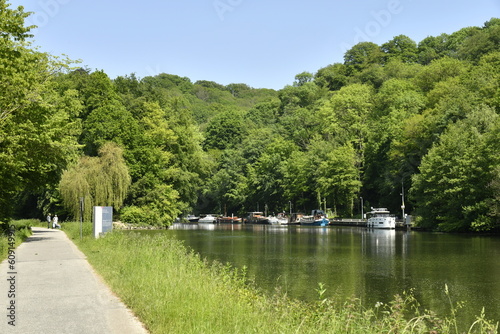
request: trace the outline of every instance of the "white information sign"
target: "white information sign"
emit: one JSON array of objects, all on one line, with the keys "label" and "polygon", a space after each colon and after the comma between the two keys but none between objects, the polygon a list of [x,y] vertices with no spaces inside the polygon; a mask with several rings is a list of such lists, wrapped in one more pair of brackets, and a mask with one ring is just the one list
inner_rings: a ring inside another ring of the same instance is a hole
[{"label": "white information sign", "polygon": [[105,233],[112,230],[113,212],[113,207],[107,206],[94,206],[93,215],[93,227],[94,237],[97,238],[99,237],[101,233]]}]

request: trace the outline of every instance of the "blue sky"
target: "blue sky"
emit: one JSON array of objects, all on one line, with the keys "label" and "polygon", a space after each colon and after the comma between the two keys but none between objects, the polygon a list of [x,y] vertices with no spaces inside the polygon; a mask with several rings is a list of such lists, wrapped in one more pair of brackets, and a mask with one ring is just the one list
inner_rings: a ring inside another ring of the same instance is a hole
[{"label": "blue sky", "polygon": [[401,34],[407,35],[417,43],[426,37],[453,32],[468,26],[481,26],[492,17],[500,17],[500,0],[478,0],[474,1],[454,0],[357,0],[351,1],[327,0],[145,0],[139,1],[117,0],[37,0],[33,1],[9,0],[13,6],[23,5],[25,10],[35,12],[27,21],[40,27],[34,31],[34,44],[55,55],[66,54],[72,59],[79,59],[92,70],[104,70],[111,78],[132,73],[140,77],[165,73],[185,76],[193,80],[210,80],[225,85],[232,83],[245,83],[252,87],[280,89],[293,82],[296,74],[306,71],[314,73],[319,69],[335,62],[343,62],[343,53],[359,41],[370,41],[380,45]]}]

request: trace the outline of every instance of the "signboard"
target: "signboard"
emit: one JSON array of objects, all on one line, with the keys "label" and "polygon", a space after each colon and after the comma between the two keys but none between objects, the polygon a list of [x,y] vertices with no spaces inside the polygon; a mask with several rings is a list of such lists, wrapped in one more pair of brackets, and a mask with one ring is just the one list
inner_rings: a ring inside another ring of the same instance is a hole
[{"label": "signboard", "polygon": [[105,233],[112,230],[113,212],[113,207],[107,206],[108,207],[100,206],[94,206],[93,215],[93,227],[94,237],[97,238],[99,237],[101,233]]}]

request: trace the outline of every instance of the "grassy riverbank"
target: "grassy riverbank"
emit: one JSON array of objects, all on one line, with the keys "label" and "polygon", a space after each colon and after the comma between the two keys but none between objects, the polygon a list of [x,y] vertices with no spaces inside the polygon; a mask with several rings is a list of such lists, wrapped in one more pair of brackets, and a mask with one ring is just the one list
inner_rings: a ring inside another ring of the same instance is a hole
[{"label": "grassy riverbank", "polygon": [[9,246],[13,246],[11,245],[12,237],[14,241],[14,248],[21,244],[25,239],[31,235],[31,227],[36,225],[40,223],[39,220],[18,220],[16,221],[12,221],[8,223],[0,224],[0,262],[7,258],[8,254]]},{"label": "grassy riverbank", "polygon": [[[129,231],[115,231],[98,240],[91,238],[91,224],[84,224],[84,239],[80,240],[79,224],[67,223],[62,228],[87,256],[89,261],[116,293],[135,313],[152,333],[345,333],[458,333],[454,317],[441,319],[428,312],[421,311],[416,300],[410,295],[396,296],[390,305],[378,305],[371,309],[363,308],[358,300],[339,302],[321,298],[324,292],[321,286],[317,287],[318,302],[306,303],[290,299],[278,292],[271,296],[260,291],[247,282],[244,271],[215,263],[209,263],[184,247],[182,243],[169,237],[167,233],[150,236]],[[469,333],[496,333],[499,327],[479,317],[477,321],[470,325]]]}]

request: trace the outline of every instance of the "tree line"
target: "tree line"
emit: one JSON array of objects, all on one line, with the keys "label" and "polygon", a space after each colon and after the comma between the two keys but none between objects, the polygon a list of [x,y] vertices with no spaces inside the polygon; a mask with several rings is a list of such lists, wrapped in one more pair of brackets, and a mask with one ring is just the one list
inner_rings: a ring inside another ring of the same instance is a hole
[{"label": "tree line", "polygon": [[304,72],[297,75],[294,82],[280,90],[255,89],[245,84],[222,85],[211,81],[195,81],[171,73],[139,78],[132,74],[110,79],[104,71],[92,71],[69,60],[38,51],[32,44],[31,27],[25,27],[24,20],[27,16],[22,7],[13,8],[4,0],[0,1],[0,219],[27,216],[40,217],[54,211],[70,220],[79,217],[79,199],[84,197],[85,219],[90,219],[92,205],[112,205],[123,222],[168,225],[177,217],[191,213],[242,213],[266,208],[269,212],[304,211],[326,206],[336,217],[354,217],[372,207],[387,207],[394,213],[400,212],[404,193],[406,213],[416,215],[419,226],[447,231],[497,231],[500,224],[500,19],[493,18],[480,27],[468,27],[451,34],[427,37],[419,43],[402,34],[381,45],[363,41],[344,53],[344,62],[331,64],[313,73]]}]

